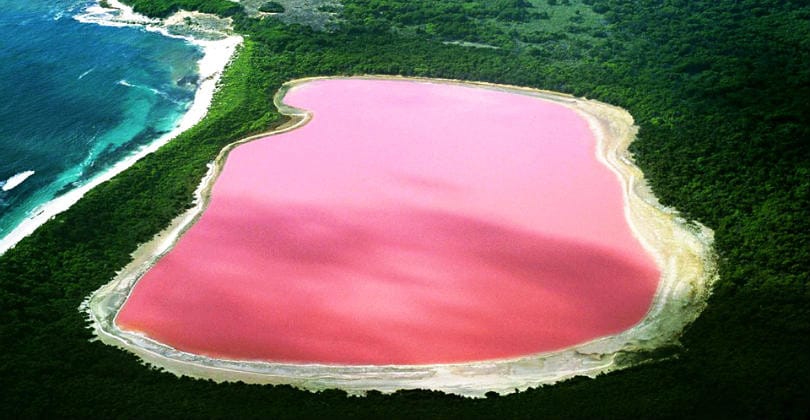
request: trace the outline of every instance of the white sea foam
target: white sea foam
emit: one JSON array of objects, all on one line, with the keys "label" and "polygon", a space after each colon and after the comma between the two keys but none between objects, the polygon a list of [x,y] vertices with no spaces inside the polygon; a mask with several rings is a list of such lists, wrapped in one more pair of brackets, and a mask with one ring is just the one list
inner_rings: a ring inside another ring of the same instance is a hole
[{"label": "white sea foam", "polygon": [[153,93],[154,94],[159,96],[166,100],[174,103],[179,105],[183,102],[173,97],[172,96],[165,92],[161,90],[155,88],[149,87],[143,87],[137,86],[139,87],[147,90]]},{"label": "white sea foam", "polygon": [[131,83],[124,79],[122,79],[118,81],[117,80],[116,84],[127,87],[136,88],[146,90],[154,94],[162,97],[167,100],[178,104],[181,102],[174,98],[173,98],[167,93],[158,89],[150,87],[137,85]]},{"label": "white sea foam", "polygon": [[127,23],[115,21],[116,15],[112,9],[106,9],[99,6],[91,6],[86,9],[83,14],[74,15],[74,19],[83,23],[92,23],[107,26],[111,26],[120,27],[127,26]]},{"label": "white sea foam", "polygon": [[[205,41],[170,34],[163,28],[158,26],[160,21],[136,14],[129,7],[114,0],[108,0],[109,5],[119,10],[102,8],[98,5],[88,7],[83,14],[73,16],[80,22],[97,24],[107,26],[142,26],[147,30],[161,33],[167,36],[184,39],[202,49],[204,55],[198,62],[199,84],[192,103],[174,130],[160,137],[123,160],[116,163],[108,170],[96,176],[86,183],[60,196],[41,206],[28,218],[24,220],[4,237],[0,241],[0,255],[34,232],[37,228],[55,216],[69,208],[94,187],[110,179],[123,171],[145,156],[155,151],[184,131],[190,128],[203,119],[210,105],[222,72],[243,40],[240,36],[231,36],[221,40]],[[132,86],[125,80],[120,80],[119,85]]]},{"label": "white sea foam", "polygon": [[156,25],[160,23],[160,20],[149,18],[145,16],[134,13],[132,8],[116,0],[108,0],[109,8],[102,7],[98,4],[88,7],[83,14],[78,14],[73,18],[83,23],[92,23],[107,26],[112,26],[117,27],[135,25]]},{"label": "white sea foam", "polygon": [[1,187],[2,191],[9,191],[15,188],[21,184],[30,177],[36,173],[32,170],[28,170],[14,175],[9,178],[4,182],[3,182]]}]

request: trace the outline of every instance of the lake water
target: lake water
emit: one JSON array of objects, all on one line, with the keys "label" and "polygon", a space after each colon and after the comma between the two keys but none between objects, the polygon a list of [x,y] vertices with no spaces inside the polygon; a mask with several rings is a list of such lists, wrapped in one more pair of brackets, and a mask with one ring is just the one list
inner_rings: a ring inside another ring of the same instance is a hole
[{"label": "lake water", "polygon": [[228,359],[341,364],[429,364],[498,359],[556,350],[626,330],[646,315],[661,275],[653,259],[633,235],[624,216],[622,191],[617,176],[596,159],[595,139],[585,119],[567,107],[530,96],[471,87],[403,81],[342,79],[310,82],[291,89],[284,103],[313,112],[313,119],[301,128],[234,148],[212,190],[212,201],[202,217],[136,286],[115,321],[124,329],[136,331],[183,351]]}]

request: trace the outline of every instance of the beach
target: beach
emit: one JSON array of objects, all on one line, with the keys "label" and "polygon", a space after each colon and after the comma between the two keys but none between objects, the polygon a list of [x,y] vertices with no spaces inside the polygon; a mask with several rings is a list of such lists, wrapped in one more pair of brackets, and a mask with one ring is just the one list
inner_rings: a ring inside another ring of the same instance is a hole
[{"label": "beach", "polygon": [[[170,35],[159,21],[135,14],[129,7],[114,0],[108,2],[113,9],[104,9],[99,6],[92,6],[86,14],[75,17],[83,23],[113,26],[142,25],[148,30],[159,32],[165,35],[182,38],[198,46],[204,54],[198,63],[199,71],[199,82],[191,105],[177,125],[172,131],[157,138],[152,143],[113,165],[111,168],[80,186],[55,198],[37,209],[27,218],[6,235],[0,242],[0,255],[34,232],[37,228],[58,214],[68,209],[90,190],[120,173],[145,156],[155,151],[184,131],[190,128],[203,119],[210,105],[222,72],[242,41],[241,37],[234,35],[225,36],[217,40],[202,40],[185,36]],[[113,13],[117,9],[121,12]]]},{"label": "beach", "polygon": [[[124,348],[137,354],[146,362],[174,373],[217,380],[240,380],[253,383],[285,383],[312,390],[336,387],[355,393],[373,389],[389,392],[404,388],[423,388],[479,397],[490,391],[507,393],[580,375],[592,376],[640,362],[632,357],[633,353],[675,343],[683,328],[695,319],[705,305],[715,273],[711,248],[712,233],[708,228],[681,220],[675,211],[660,206],[643,180],[643,174],[633,165],[626,148],[635,136],[632,117],[625,111],[605,104],[555,93],[524,88],[443,80],[415,79],[423,82],[461,84],[478,88],[518,93],[557,103],[575,111],[587,121],[597,140],[597,158],[614,172],[621,183],[624,199],[624,215],[634,235],[654,257],[662,275],[651,307],[640,323],[621,333],[601,338],[563,350],[514,358],[479,362],[422,365],[358,366],[233,361],[208,358],[172,349],[138,334],[120,330],[115,323],[115,316],[136,282],[177,240],[202,213],[214,182],[232,145],[223,151],[196,192],[196,207],[177,218],[167,229],[136,251],[135,260],[121,271],[113,281],[89,297],[82,307],[88,312],[96,334],[105,342]],[[289,130],[307,122],[308,113],[282,105],[281,101],[287,89],[311,80],[292,81],[276,96],[276,103],[283,112],[294,117],[294,124],[283,129]]]}]

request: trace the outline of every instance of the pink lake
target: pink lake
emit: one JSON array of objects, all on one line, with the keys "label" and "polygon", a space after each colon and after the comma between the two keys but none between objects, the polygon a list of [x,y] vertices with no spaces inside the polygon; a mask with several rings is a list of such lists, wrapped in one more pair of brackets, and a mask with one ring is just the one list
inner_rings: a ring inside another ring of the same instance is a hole
[{"label": "pink lake", "polygon": [[283,102],[314,113],[311,121],[301,128],[235,147],[213,189],[211,203],[200,219],[136,285],[115,321],[124,330],[136,331],[180,350],[225,359],[338,364],[433,364],[498,359],[556,350],[625,330],[641,320],[650,306],[660,274],[653,260],[634,237],[624,217],[622,192],[616,175],[596,160],[595,139],[583,117],[562,105],[519,94],[463,86],[410,81],[337,79],[307,82],[290,90]]}]

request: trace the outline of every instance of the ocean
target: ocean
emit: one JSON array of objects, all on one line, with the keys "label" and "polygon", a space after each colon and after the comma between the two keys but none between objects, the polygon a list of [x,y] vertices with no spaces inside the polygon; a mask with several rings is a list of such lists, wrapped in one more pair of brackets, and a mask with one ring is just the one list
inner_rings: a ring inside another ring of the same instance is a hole
[{"label": "ocean", "polygon": [[129,156],[176,128],[191,104],[197,87],[197,62],[202,56],[202,50],[182,39],[167,37],[140,27],[106,26],[78,21],[96,1],[76,0],[0,0],[0,241],[24,220],[38,214],[45,205],[54,199],[86,184]]}]

